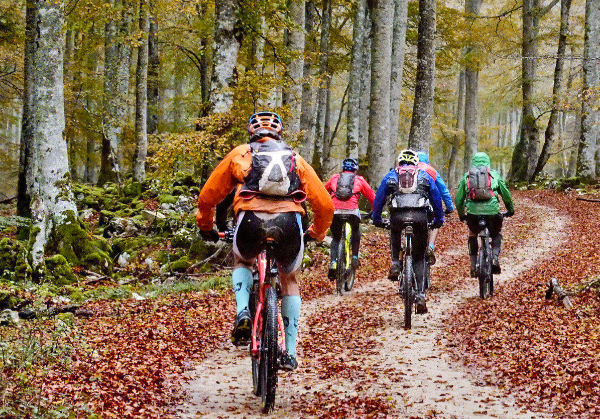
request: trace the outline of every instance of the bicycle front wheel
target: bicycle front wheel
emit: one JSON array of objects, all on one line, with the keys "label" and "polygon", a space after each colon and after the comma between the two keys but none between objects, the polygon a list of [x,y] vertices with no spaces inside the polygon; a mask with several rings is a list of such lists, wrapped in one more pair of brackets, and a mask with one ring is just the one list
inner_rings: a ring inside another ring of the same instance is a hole
[{"label": "bicycle front wheel", "polygon": [[[257,396],[261,395],[261,391],[260,366],[260,357],[252,355],[252,342],[249,349],[251,358],[252,370],[253,393]],[[254,279],[252,289],[249,302],[251,315],[254,324],[255,318],[256,308],[258,304],[258,279]],[[259,349],[260,347],[260,336],[256,336],[259,341]]]},{"label": "bicycle front wheel", "polygon": [[413,300],[413,286],[414,278],[413,261],[411,255],[406,255],[404,263],[403,281],[402,286],[402,290],[404,305],[404,329],[410,329],[412,325],[411,323]]},{"label": "bicycle front wheel", "polygon": [[261,383],[262,409],[263,413],[270,413],[274,408],[275,396],[277,384],[278,358],[278,344],[277,297],[276,290],[272,287],[268,287],[265,293],[265,301],[263,317],[263,330],[261,344],[261,359],[260,363],[261,373]]},{"label": "bicycle front wheel", "polygon": [[354,282],[355,276],[355,270],[352,264],[352,234],[350,225],[347,222],[345,226],[346,232],[345,245],[346,261],[346,265],[347,269],[345,277],[345,291],[351,291]]},{"label": "bicycle front wheel", "polygon": [[342,235],[339,242],[338,251],[338,255],[336,275],[336,291],[339,296],[343,295],[345,285],[346,263],[346,256],[347,256],[345,247],[346,235],[344,229],[342,231]]}]

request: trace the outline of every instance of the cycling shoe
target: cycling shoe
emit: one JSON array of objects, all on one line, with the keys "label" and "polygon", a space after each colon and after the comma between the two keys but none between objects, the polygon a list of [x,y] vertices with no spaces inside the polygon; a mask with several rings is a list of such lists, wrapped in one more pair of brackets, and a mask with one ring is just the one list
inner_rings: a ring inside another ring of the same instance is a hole
[{"label": "cycling shoe", "polygon": [[236,346],[241,346],[246,345],[249,343],[251,336],[252,323],[250,311],[246,308],[237,315],[232,336],[232,343]]},{"label": "cycling shoe", "polygon": [[286,353],[281,355],[280,359],[279,368],[283,370],[290,371],[291,371],[295,370],[298,366],[298,364],[295,356]]}]

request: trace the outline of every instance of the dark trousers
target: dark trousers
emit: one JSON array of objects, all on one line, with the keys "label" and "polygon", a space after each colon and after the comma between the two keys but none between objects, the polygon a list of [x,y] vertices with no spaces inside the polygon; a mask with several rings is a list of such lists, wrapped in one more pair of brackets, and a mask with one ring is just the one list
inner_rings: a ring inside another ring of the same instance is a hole
[{"label": "dark trousers", "polygon": [[402,245],[402,230],[408,225],[412,225],[413,229],[412,252],[413,264],[417,285],[417,293],[425,292],[427,285],[425,279],[425,259],[428,242],[428,218],[426,209],[418,210],[411,209],[409,210],[401,210],[392,212],[390,216],[390,240],[392,257],[392,261],[398,261]]},{"label": "dark trousers", "polygon": [[351,244],[352,246],[352,256],[358,256],[361,235],[360,230],[360,217],[353,214],[334,214],[334,216],[330,227],[332,236],[330,248],[331,261],[337,260],[338,256],[338,249],[342,234],[344,224],[347,222],[350,224],[352,232]]},{"label": "dark trousers", "polygon": [[475,237],[471,236],[469,238],[469,254],[472,256],[476,256],[478,252],[478,247],[477,234],[480,232],[479,219],[484,218],[488,227],[490,233],[493,256],[498,257],[500,252],[501,246],[502,236],[501,234],[503,219],[502,215],[498,214],[492,215],[482,215],[466,214],[466,222],[469,229]]}]

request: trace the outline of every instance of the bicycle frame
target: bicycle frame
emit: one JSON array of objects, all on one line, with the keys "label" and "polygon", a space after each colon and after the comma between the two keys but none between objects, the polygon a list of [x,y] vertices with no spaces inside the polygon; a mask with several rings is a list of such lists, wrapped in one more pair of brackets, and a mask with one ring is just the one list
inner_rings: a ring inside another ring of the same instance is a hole
[{"label": "bicycle frame", "polygon": [[[257,257],[256,263],[257,267],[259,280],[258,295],[258,303],[255,309],[254,319],[252,331],[251,346],[251,354],[257,358],[260,354],[259,337],[262,333],[264,297],[267,287],[272,287],[276,289],[277,285],[277,276],[272,272],[271,265],[273,261],[270,256],[271,251],[269,243],[266,250],[260,253]],[[284,354],[286,350],[285,333],[281,314],[278,310],[277,317],[279,330],[282,338],[280,347]]]}]

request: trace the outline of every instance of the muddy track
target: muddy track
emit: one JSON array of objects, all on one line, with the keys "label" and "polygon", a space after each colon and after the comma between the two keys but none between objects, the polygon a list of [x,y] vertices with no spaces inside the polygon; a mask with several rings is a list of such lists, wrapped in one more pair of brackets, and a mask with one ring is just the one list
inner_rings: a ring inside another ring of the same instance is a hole
[{"label": "muddy track", "polygon": [[[506,417],[515,418],[537,418],[550,417],[543,413],[527,411],[492,383],[495,379],[484,371],[468,369],[450,358],[446,351],[445,324],[450,321],[453,308],[466,301],[478,299],[477,281],[466,277],[460,287],[449,292],[432,290],[428,298],[429,314],[413,317],[413,330],[405,331],[402,326],[401,314],[402,306],[395,289],[396,284],[383,279],[360,286],[342,298],[330,295],[303,303],[298,352],[300,367],[292,373],[280,373],[275,413],[273,417],[353,417],[462,418]],[[178,408],[178,417],[266,417],[260,414],[260,400],[251,393],[250,361],[246,351],[224,344],[223,348],[193,368],[186,377],[184,387],[188,400]],[[519,274],[560,244],[566,220],[551,209],[526,200],[524,204],[537,213],[535,222],[530,226],[527,243],[511,243],[501,255],[503,273],[495,277],[495,292],[502,292],[502,282],[517,280]],[[436,270],[441,271],[454,259],[465,253],[464,243],[460,241],[438,257]],[[380,269],[378,277],[384,278],[388,270]],[[436,281],[434,272],[432,283]]]}]

